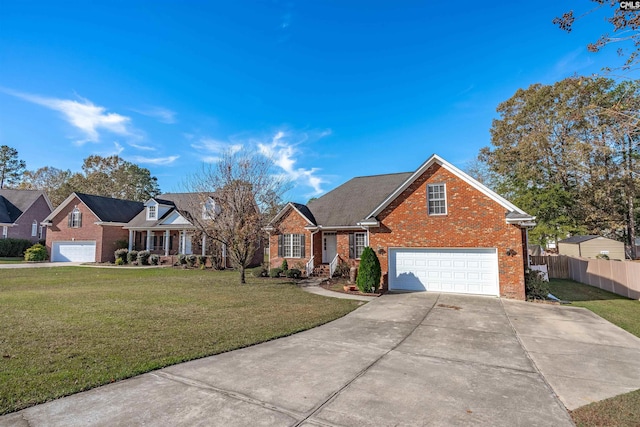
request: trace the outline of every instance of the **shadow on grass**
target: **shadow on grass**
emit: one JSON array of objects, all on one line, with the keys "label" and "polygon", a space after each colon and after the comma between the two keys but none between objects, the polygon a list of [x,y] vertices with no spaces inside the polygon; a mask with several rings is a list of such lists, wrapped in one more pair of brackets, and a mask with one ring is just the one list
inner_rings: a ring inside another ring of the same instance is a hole
[{"label": "shadow on grass", "polygon": [[562,300],[575,301],[591,301],[614,300],[629,300],[626,297],[588,285],[566,279],[551,279],[549,283],[549,288],[551,293]]}]

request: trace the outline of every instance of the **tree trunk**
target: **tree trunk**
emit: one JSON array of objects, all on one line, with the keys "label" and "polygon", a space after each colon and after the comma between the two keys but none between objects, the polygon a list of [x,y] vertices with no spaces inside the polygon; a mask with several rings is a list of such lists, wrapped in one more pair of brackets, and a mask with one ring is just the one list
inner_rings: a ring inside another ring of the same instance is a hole
[{"label": "tree trunk", "polygon": [[245,267],[242,265],[240,265],[240,283],[242,284],[246,284],[245,275]]}]

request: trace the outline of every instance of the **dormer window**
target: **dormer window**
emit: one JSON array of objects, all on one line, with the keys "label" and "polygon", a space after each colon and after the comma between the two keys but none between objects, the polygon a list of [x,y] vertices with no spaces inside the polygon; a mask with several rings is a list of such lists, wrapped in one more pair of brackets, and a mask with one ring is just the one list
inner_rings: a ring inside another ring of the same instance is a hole
[{"label": "dormer window", "polygon": [[77,207],[74,207],[73,211],[69,213],[68,220],[68,226],[71,228],[80,228],[82,225],[82,215],[80,211]]},{"label": "dormer window", "polygon": [[157,218],[157,205],[153,204],[155,205],[149,205],[147,208],[147,220],[156,220]]},{"label": "dormer window", "polygon": [[218,213],[216,209],[216,205],[212,199],[208,199],[203,205],[202,219],[206,219],[205,220],[214,218],[216,213]]}]

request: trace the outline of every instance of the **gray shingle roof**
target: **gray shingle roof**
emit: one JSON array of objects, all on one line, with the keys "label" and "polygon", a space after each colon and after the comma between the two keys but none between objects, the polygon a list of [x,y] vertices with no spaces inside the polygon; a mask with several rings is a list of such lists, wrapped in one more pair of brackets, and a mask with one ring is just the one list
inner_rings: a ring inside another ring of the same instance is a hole
[{"label": "gray shingle roof", "polygon": [[309,202],[307,206],[318,225],[327,226],[354,226],[369,214],[412,175],[412,172],[359,177],[354,178],[319,198]]},{"label": "gray shingle roof", "polygon": [[44,195],[43,190],[28,190],[6,189],[0,189],[0,223],[13,223],[40,197]]},{"label": "gray shingle roof", "polygon": [[75,192],[76,196],[103,222],[116,222],[127,223],[139,213],[145,206],[140,202],[86,194]]},{"label": "gray shingle roof", "polygon": [[201,203],[201,196],[197,193],[166,193],[152,199],[163,205],[173,206],[157,220],[146,220],[146,209],[141,211],[128,223],[127,227],[140,228],[138,227],[151,228],[157,226],[168,216],[176,210],[189,221],[197,212]]},{"label": "gray shingle roof", "polygon": [[597,238],[602,236],[592,235],[576,235],[559,241],[558,243],[565,243],[576,244],[580,243]]}]

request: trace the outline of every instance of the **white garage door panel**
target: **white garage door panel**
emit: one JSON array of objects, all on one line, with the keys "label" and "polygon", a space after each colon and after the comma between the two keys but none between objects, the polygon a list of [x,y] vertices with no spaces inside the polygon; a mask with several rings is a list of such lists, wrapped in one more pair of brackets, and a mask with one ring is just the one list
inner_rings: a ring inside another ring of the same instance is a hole
[{"label": "white garage door panel", "polygon": [[52,256],[51,258],[53,262],[95,262],[96,246],[96,241],[74,241],[72,242],[53,242],[52,247]]},{"label": "white garage door panel", "polygon": [[497,254],[495,249],[476,248],[462,249],[418,249],[400,248],[390,250],[389,265],[389,289],[394,290],[409,290],[479,294],[492,295],[499,295]]}]

